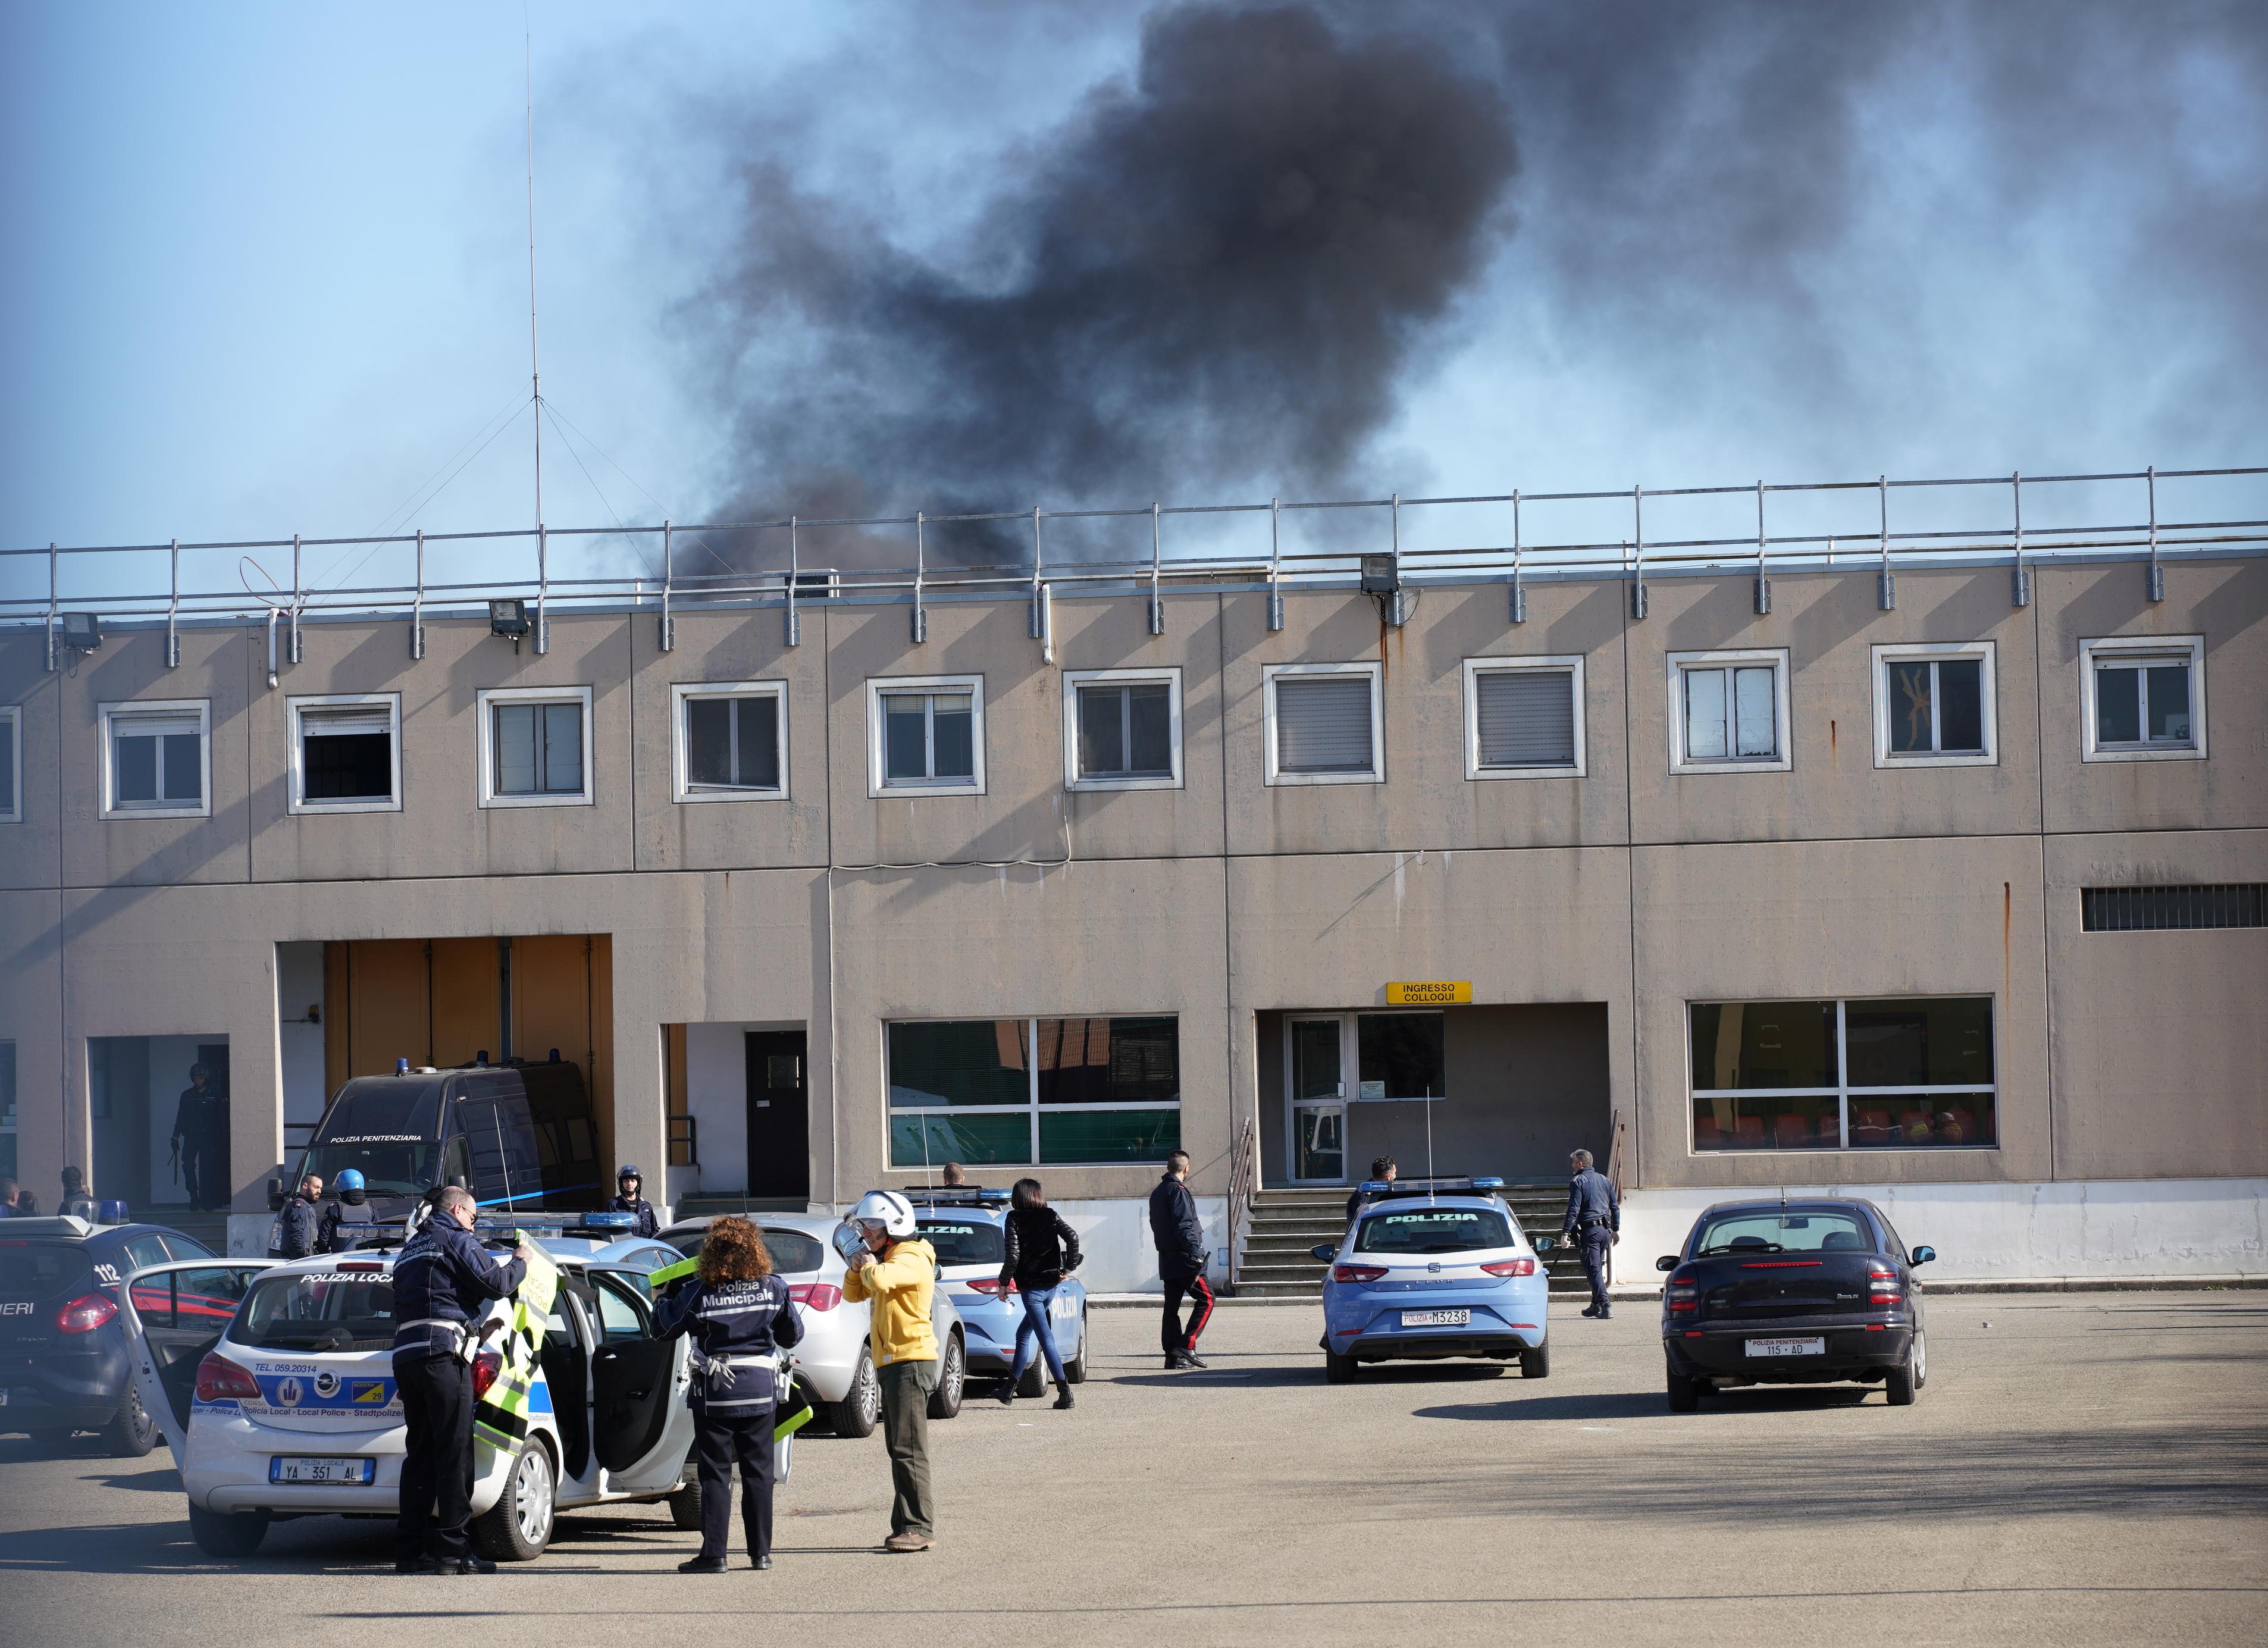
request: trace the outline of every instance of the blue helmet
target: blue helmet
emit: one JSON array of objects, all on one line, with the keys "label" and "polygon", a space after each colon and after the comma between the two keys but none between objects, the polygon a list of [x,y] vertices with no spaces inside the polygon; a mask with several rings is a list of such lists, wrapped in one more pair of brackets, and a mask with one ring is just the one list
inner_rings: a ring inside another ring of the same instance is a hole
[{"label": "blue helmet", "polygon": [[364,1178],[359,1170],[350,1167],[340,1171],[335,1181],[335,1188],[342,1192],[349,1190],[362,1190],[364,1187]]}]

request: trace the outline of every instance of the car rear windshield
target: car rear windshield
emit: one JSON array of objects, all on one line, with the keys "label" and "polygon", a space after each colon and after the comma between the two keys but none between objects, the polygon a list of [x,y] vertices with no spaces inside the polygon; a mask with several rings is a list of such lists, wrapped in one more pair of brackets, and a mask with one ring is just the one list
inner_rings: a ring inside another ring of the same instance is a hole
[{"label": "car rear windshield", "polygon": [[983,1264],[998,1266],[1005,1257],[1005,1233],[1000,1226],[983,1221],[922,1221],[918,1225],[919,1235],[934,1247],[939,1265],[945,1267]]},{"label": "car rear windshield", "polygon": [[1749,1209],[1718,1215],[1709,1218],[1698,1234],[1693,1252],[1695,1257],[1712,1257],[1752,1252],[1764,1253],[1874,1252],[1874,1243],[1863,1217],[1855,1210],[1798,1210],[1783,1213],[1778,1209]]},{"label": "car rear windshield", "polygon": [[0,1298],[31,1298],[42,1300],[84,1290],[92,1284],[92,1265],[84,1247],[64,1243],[0,1241]]},{"label": "car rear windshield", "polygon": [[[763,1227],[760,1232],[776,1272],[785,1274],[809,1273],[821,1269],[826,1248],[821,1241],[805,1232],[791,1229]],[[688,1257],[698,1257],[705,1241],[705,1228],[667,1238],[671,1244]]]},{"label": "car rear windshield", "polygon": [[1418,1205],[1373,1213],[1361,1219],[1353,1251],[1374,1254],[1431,1254],[1505,1247],[1513,1245],[1509,1222],[1502,1212],[1491,1209]]},{"label": "car rear windshield", "polygon": [[394,1329],[393,1287],[389,1276],[357,1272],[320,1272],[263,1277],[255,1283],[227,1336],[233,1342],[264,1350],[322,1353],[384,1350],[391,1346]]}]

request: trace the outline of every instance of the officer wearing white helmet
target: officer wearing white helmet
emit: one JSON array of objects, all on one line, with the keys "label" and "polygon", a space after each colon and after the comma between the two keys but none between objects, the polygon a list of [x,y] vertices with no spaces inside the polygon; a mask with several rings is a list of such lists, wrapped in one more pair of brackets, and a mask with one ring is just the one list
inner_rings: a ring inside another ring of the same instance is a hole
[{"label": "officer wearing white helmet", "polygon": [[927,1550],[934,1544],[933,1504],[926,1443],[927,1404],[939,1382],[939,1350],[930,1318],[938,1266],[933,1247],[917,1238],[915,1214],[906,1197],[880,1189],[863,1196],[836,1237],[849,1266],[843,1290],[847,1302],[871,1301],[870,1352],[881,1386],[883,1424],[894,1482],[893,1530],[883,1549],[898,1553]]}]

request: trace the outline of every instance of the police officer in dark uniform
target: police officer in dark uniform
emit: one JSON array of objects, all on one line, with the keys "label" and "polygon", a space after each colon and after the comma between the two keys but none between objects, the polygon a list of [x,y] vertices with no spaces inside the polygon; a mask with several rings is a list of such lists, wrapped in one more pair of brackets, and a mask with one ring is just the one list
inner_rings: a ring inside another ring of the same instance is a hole
[{"label": "police officer in dark uniform", "polygon": [[1602,1320],[1611,1316],[1607,1276],[1609,1248],[1619,1241],[1619,1198],[1610,1180],[1594,1170],[1592,1152],[1580,1149],[1570,1157],[1573,1171],[1562,1232],[1563,1239],[1572,1238],[1577,1244],[1592,1294],[1592,1304],[1580,1313]]},{"label": "police officer in dark uniform", "polygon": [[193,1210],[211,1211],[228,1200],[228,1108],[226,1098],[213,1089],[208,1067],[197,1063],[190,1067],[190,1086],[180,1093],[170,1143],[180,1155],[183,1181]]},{"label": "police officer in dark uniform", "polygon": [[341,1169],[335,1183],[339,1195],[323,1211],[318,1234],[318,1252],[340,1253],[352,1250],[372,1232],[368,1227],[375,1225],[375,1210],[368,1200],[364,1177],[357,1168]]},{"label": "police officer in dark uniform", "polygon": [[698,1554],[680,1565],[679,1572],[725,1573],[733,1468],[737,1461],[742,1483],[742,1519],[753,1569],[770,1569],[775,1413],[778,1394],[774,1349],[795,1346],[801,1339],[802,1325],[755,1226],[743,1218],[725,1216],[710,1225],[698,1258],[696,1279],[659,1303],[659,1333],[664,1338],[690,1333],[694,1343],[692,1402],[701,1500],[702,1541]]},{"label": "police officer in dark uniform", "polygon": [[635,1164],[624,1164],[619,1169],[617,1177],[618,1193],[608,1203],[608,1211],[634,1213],[637,1218],[636,1235],[650,1238],[657,1236],[659,1226],[659,1214],[654,1205],[642,1196],[642,1174]]},{"label": "police officer in dark uniform", "polygon": [[307,1174],[296,1193],[284,1205],[276,1222],[273,1252],[284,1260],[306,1258],[319,1250],[320,1208],[324,1185],[320,1175]]},{"label": "police officer in dark uniform", "polygon": [[509,1259],[495,1260],[471,1233],[476,1205],[469,1191],[450,1185],[431,1193],[431,1212],[403,1249],[393,1273],[395,1327],[392,1361],[404,1407],[408,1434],[399,1501],[396,1572],[447,1574],[494,1572],[496,1564],[471,1555],[467,1540],[474,1475],[470,1321],[490,1299],[508,1297],[522,1280],[533,1254],[524,1241]]}]

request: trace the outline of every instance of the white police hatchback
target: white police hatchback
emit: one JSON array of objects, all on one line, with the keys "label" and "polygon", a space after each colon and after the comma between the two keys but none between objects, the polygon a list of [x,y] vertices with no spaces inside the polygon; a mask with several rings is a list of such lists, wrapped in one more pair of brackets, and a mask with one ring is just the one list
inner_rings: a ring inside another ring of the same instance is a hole
[{"label": "white police hatchback", "polygon": [[1525,1379],[1549,1374],[1548,1279],[1536,1251],[1500,1196],[1501,1179],[1476,1177],[1367,1182],[1361,1188],[1366,1199],[1340,1243],[1315,1246],[1312,1255],[1330,1264],[1323,1289],[1325,1373],[1330,1383],[1349,1382],[1362,1365],[1388,1361],[1471,1357],[1518,1362]]},{"label": "white police hatchback", "polygon": [[[394,1249],[365,1250],[291,1262],[214,1260],[148,1267],[129,1276],[120,1303],[143,1403],[162,1425],[185,1485],[192,1536],[209,1555],[245,1556],[258,1549],[271,1522],[309,1515],[394,1516],[407,1433],[391,1360]],[[476,1440],[472,1534],[476,1549],[497,1560],[531,1560],[547,1547],[557,1510],[610,1502],[667,1500],[681,1527],[697,1519],[697,1490],[688,1485],[693,1423],[684,1398],[689,1379],[688,1340],[657,1338],[641,1267],[561,1258],[562,1277],[529,1390],[525,1437],[505,1449]],[[475,1391],[484,1390],[502,1367],[501,1353],[490,1348],[474,1362]]]}]

